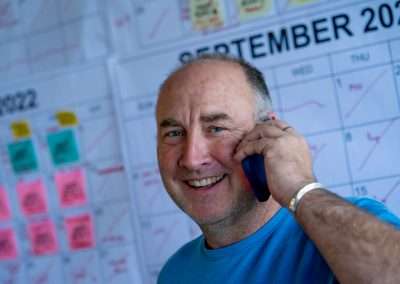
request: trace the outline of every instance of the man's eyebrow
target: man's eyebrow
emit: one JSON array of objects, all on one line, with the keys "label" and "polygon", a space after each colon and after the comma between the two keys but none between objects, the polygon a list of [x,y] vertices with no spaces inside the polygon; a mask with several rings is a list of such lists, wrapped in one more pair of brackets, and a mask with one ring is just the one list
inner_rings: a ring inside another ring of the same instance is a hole
[{"label": "man's eyebrow", "polygon": [[180,126],[180,124],[179,122],[172,118],[168,118],[163,120],[162,120],[159,125],[161,128],[172,127]]},{"label": "man's eyebrow", "polygon": [[200,121],[207,123],[210,123],[218,121],[232,121],[232,118],[228,115],[225,113],[210,113],[212,114],[201,115],[200,117]]}]

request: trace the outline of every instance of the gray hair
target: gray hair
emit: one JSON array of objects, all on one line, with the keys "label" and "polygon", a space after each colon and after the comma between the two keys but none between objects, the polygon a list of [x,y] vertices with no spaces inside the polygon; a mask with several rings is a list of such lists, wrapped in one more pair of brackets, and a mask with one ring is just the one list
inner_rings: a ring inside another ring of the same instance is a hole
[{"label": "gray hair", "polygon": [[213,53],[209,54],[203,54],[196,57],[191,58],[183,63],[175,70],[168,77],[189,65],[200,62],[209,60],[213,60],[233,63],[239,65],[243,71],[249,84],[251,88],[254,92],[256,109],[255,116],[255,121],[265,120],[268,112],[272,111],[272,102],[270,94],[265,80],[262,72],[252,65],[243,59],[232,56],[227,54],[217,53]]}]

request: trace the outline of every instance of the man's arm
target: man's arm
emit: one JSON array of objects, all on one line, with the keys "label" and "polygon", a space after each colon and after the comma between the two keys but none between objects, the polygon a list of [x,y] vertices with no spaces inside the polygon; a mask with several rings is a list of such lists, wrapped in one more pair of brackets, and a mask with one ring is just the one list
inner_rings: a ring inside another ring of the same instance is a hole
[{"label": "man's arm", "polygon": [[[322,189],[316,189],[307,193],[300,201],[296,211],[295,216],[307,234],[314,242],[337,278],[342,283],[400,283],[400,231],[396,231],[393,227],[380,221],[372,215],[366,213],[337,196]],[[282,121],[270,120],[257,126],[245,136],[236,149],[235,158],[240,162],[245,156],[256,153],[263,154],[265,163],[269,189],[273,198],[283,206],[288,207],[289,201],[302,186],[315,181],[312,170],[312,160],[308,146],[304,138]]]},{"label": "man's arm", "polygon": [[335,195],[324,190],[317,189],[308,193],[302,198],[296,211],[296,218],[303,228],[308,236],[312,239],[338,279],[342,283],[400,283],[400,231],[395,230],[391,225],[386,224]]}]

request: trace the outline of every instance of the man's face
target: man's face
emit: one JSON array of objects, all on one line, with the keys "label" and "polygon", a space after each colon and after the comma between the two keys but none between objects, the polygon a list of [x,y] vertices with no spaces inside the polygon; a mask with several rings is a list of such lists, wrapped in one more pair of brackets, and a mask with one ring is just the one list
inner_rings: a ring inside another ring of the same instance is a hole
[{"label": "man's face", "polygon": [[208,60],[187,66],[173,75],[162,88],[157,106],[158,148],[157,148],[160,171],[165,186],[168,192],[177,205],[193,218],[199,225],[213,224],[221,222],[232,222],[241,215],[255,206],[256,202],[246,183],[240,163],[233,160],[234,149],[244,134],[253,128],[255,124],[254,117],[255,110],[254,97],[243,72],[237,64],[212,60]]}]

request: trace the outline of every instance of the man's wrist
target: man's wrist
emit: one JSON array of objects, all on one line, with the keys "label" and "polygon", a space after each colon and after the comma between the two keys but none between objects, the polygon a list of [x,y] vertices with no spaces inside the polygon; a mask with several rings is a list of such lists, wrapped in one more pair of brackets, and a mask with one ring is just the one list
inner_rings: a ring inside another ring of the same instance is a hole
[{"label": "man's wrist", "polygon": [[288,206],[289,210],[294,214],[295,214],[297,209],[299,205],[301,200],[307,193],[316,189],[320,189],[324,188],[322,184],[321,183],[313,182],[311,183],[309,183],[302,187],[298,190],[296,192],[290,200]]}]

